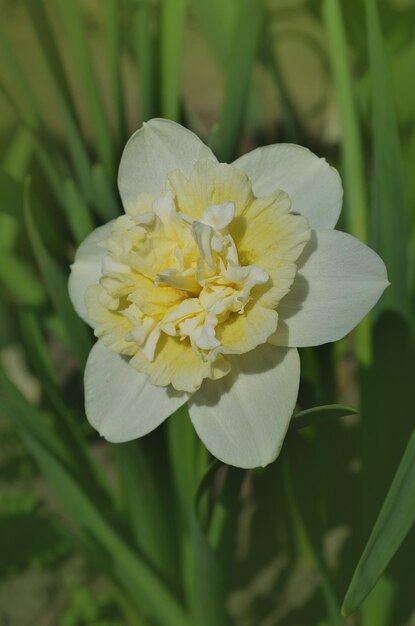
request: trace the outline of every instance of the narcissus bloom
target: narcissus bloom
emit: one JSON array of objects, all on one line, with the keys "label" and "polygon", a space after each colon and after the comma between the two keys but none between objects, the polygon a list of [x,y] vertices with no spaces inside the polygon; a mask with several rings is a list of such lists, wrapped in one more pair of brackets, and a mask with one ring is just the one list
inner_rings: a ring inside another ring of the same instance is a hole
[{"label": "narcissus bloom", "polygon": [[348,234],[334,230],[341,209],[342,189],[337,171],[303,147],[283,144],[259,148],[229,164],[219,163],[210,150],[191,131],[166,120],[151,120],[132,136],[124,150],[119,171],[119,188],[126,214],[95,230],[78,249],[69,282],[69,292],[77,313],[92,327],[98,340],[89,356],[85,373],[86,415],[93,426],[109,441],[120,442],[146,435],[186,401],[196,431],[209,450],[222,461],[241,467],[265,466],[278,456],[296,402],[301,371],[297,347],[318,345],[344,337],[372,307],[388,284],[385,267],[378,255]]}]

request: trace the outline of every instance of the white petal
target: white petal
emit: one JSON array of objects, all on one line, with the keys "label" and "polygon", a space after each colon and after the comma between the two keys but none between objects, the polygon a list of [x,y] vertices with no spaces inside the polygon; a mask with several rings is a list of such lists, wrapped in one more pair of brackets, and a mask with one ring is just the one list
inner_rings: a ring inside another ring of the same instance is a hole
[{"label": "white petal", "polygon": [[236,160],[233,165],[246,173],[252,181],[254,194],[258,196],[269,195],[280,189],[288,193],[292,202],[291,211],[305,216],[309,222],[311,228],[318,229],[331,229],[336,225],[341,209],[343,192],[340,178],[338,172],[326,162],[325,158],[320,158],[304,147],[291,144],[277,144],[258,148]]},{"label": "white petal", "polygon": [[206,380],[189,402],[189,411],[191,419],[199,436],[214,456],[226,463],[244,468],[264,466],[271,462],[278,456],[296,403],[300,373],[300,365],[298,351],[290,349],[280,349],[267,345],[263,345],[253,351],[237,357],[232,357],[232,369],[229,375],[217,381]]},{"label": "white petal", "polygon": [[81,318],[89,324],[92,325],[87,316],[85,300],[85,294],[86,290],[90,285],[97,284],[102,274],[102,262],[107,252],[104,248],[99,246],[98,244],[109,237],[114,219],[106,224],[96,229],[82,242],[77,250],[74,261],[72,265],[68,283],[69,296],[76,311]]},{"label": "white petal", "polygon": [[135,132],[126,145],[121,160],[118,177],[118,183],[121,197],[125,208],[132,204],[139,194],[146,192],[157,194],[164,191],[168,173],[178,169],[188,177],[196,161],[205,158],[216,159],[211,151],[195,134],[176,123],[168,120],[154,119],[144,124],[142,128]]},{"label": "white petal", "polygon": [[107,440],[116,443],[128,441],[142,436],[152,431],[171,414],[187,401],[188,394],[176,392],[169,387],[157,387],[148,382],[147,376],[136,371],[128,363],[126,359],[106,348],[99,340],[91,350],[86,366],[84,382],[85,388],[85,402],[86,416],[93,427]]},{"label": "white petal", "polygon": [[277,331],[269,341],[274,344],[300,347],[318,345],[340,339],[356,326],[377,302],[388,283],[385,265],[379,256],[372,250],[350,235],[337,231],[315,231],[299,259],[299,269],[290,291],[281,301],[278,307],[279,319]]}]

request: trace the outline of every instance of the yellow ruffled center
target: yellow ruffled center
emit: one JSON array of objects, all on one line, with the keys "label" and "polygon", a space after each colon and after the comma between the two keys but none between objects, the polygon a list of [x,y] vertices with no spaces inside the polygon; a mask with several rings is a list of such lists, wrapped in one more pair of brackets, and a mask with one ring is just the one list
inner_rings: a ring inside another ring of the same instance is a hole
[{"label": "yellow ruffled center", "polygon": [[[206,376],[215,379],[228,374],[230,366],[223,355],[245,352],[264,342],[276,329],[278,317],[275,308],[292,283],[296,269],[293,259],[298,257],[309,237],[309,230],[304,218],[289,214],[289,197],[281,192],[270,198],[254,198],[248,177],[231,166],[206,161],[198,163],[188,180],[179,172],[171,173],[165,192],[156,198],[144,193],[126,214],[115,221],[109,239],[103,243],[108,253],[103,260],[101,284],[90,287],[86,298],[89,318],[95,323],[95,333],[112,350],[131,357],[129,364],[148,375],[153,383],[159,385],[171,384],[178,390],[195,391]],[[275,242],[269,241],[270,233]]]}]

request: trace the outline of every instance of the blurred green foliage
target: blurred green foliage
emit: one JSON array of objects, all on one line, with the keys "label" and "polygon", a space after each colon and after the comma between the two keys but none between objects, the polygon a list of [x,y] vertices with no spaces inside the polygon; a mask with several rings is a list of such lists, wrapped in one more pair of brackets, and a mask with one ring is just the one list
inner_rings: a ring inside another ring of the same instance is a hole
[{"label": "blurred green foliage", "polygon": [[[49,598],[39,623],[63,626],[187,626],[244,626],[345,625],[341,611],[357,611],[360,626],[404,626],[414,619],[413,580],[415,479],[413,421],[415,230],[415,43],[415,3],[411,0],[79,0],[2,0],[0,96],[0,283],[3,297],[0,312],[0,485],[0,617],[22,626],[10,611],[17,601],[1,606],[10,583],[32,572],[48,572],[59,581],[59,603]],[[337,345],[303,350],[299,410],[278,461],[263,470],[245,472],[213,462],[196,438],[183,410],[142,441],[112,446],[100,443],[83,416],[82,371],[93,337],[71,308],[65,283],[76,246],[94,227],[118,215],[121,209],[116,186],[116,169],[124,143],[141,122],[156,115],[178,120],[199,134],[226,161],[257,145],[285,141],[303,143],[341,170],[345,189],[345,208],[340,226],[376,248],[385,260],[392,286],[373,315]],[[73,563],[79,553],[89,565],[72,579],[64,573]],[[348,404],[361,408],[355,416]]]}]

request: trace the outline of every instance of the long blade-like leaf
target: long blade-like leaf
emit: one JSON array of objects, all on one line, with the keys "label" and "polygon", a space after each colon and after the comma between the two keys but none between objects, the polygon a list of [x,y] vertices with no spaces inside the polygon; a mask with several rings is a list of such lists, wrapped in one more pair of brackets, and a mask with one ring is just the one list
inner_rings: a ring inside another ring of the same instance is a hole
[{"label": "long blade-like leaf", "polygon": [[158,111],[158,95],[156,90],[157,68],[156,50],[153,37],[152,9],[150,0],[135,0],[133,23],[134,39],[134,48],[137,66],[139,73],[139,98],[141,106],[141,117],[145,121],[157,115]]},{"label": "long blade-like leaf", "polygon": [[37,306],[43,303],[45,299],[45,293],[42,285],[38,279],[31,266],[22,259],[10,252],[4,252],[0,250],[0,282],[13,297],[19,305],[26,306]]},{"label": "long blade-like leaf", "polygon": [[414,430],[374,527],[354,574],[343,603],[343,612],[346,616],[351,613],[360,605],[370,592],[401,544],[411,527],[415,521],[415,430]]},{"label": "long blade-like leaf", "polygon": [[263,23],[263,2],[256,0],[241,0],[238,4],[238,18],[232,47],[226,73],[225,95],[220,118],[219,141],[219,155],[222,160],[229,161],[234,155],[240,133],[251,80],[253,67],[258,49]]},{"label": "long blade-like leaf", "polygon": [[164,575],[165,579],[175,583],[177,578],[177,564],[174,559],[173,548],[171,540],[171,519],[167,519],[162,500],[162,494],[146,455],[146,451],[139,441],[112,445],[112,452],[117,468],[122,490],[122,508],[129,522],[136,545],[156,570]]},{"label": "long blade-like leaf", "polygon": [[90,121],[94,131],[96,146],[101,160],[110,175],[114,173],[114,154],[112,145],[111,130],[103,104],[103,100],[98,83],[97,74],[93,65],[83,21],[78,3],[74,1],[58,0],[57,4],[60,10],[61,17],[76,64],[90,116]]},{"label": "long blade-like leaf", "polygon": [[212,489],[219,463],[215,461],[205,475],[200,484],[195,498],[194,509],[191,519],[191,531],[194,559],[194,598],[195,620],[196,626],[227,626],[227,621],[225,609],[223,580],[219,561],[216,552],[210,543],[207,535],[204,531],[201,519],[201,503],[204,496]]},{"label": "long blade-like leaf", "polygon": [[407,238],[408,233],[406,220],[402,158],[394,109],[376,0],[365,0],[370,64],[373,149],[373,217],[374,247],[379,251],[388,269],[389,279],[391,283],[382,300],[382,307],[394,308],[407,316],[409,311],[408,281]]},{"label": "long blade-like leaf", "polygon": [[121,38],[119,12],[120,4],[117,0],[106,0],[105,5],[105,20],[107,40],[109,67],[110,73],[113,105],[116,121],[118,134],[118,138],[122,143],[125,138],[125,120],[123,104],[122,82],[121,73]]},{"label": "long blade-like leaf", "polygon": [[36,36],[38,40],[40,50],[43,56],[44,66],[49,74],[50,80],[48,86],[56,98],[56,102],[59,110],[59,116],[65,132],[66,143],[72,161],[72,165],[86,198],[92,199],[94,195],[90,173],[91,167],[87,150],[80,131],[80,125],[65,69],[51,24],[42,0],[26,0],[25,4]]},{"label": "long blade-like leaf", "polygon": [[29,237],[35,257],[44,280],[50,298],[63,323],[74,353],[81,367],[84,367],[91,345],[91,341],[85,325],[76,314],[69,299],[67,288],[66,279],[61,269],[49,255],[44,245],[38,232],[34,221],[29,202],[29,188],[27,182],[25,196],[25,220]]},{"label": "long blade-like leaf", "polygon": [[[77,524],[91,541],[97,543],[109,556],[108,562],[110,567],[107,575],[124,589],[140,611],[144,609],[147,614],[155,617],[162,623],[167,623],[173,626],[190,626],[186,615],[178,602],[147,565],[124,541],[107,521],[107,512],[102,513],[84,492],[82,487],[73,477],[61,459],[61,455],[56,454],[61,446],[42,425],[36,408],[31,405],[15,390],[15,401],[8,395],[2,394],[0,401],[0,408],[15,425],[28,448],[36,459],[54,490],[60,499],[61,505],[71,520]],[[0,388],[10,388],[4,375],[0,372]]]},{"label": "long blade-like leaf", "polygon": [[93,230],[94,226],[88,207],[82,195],[79,191],[76,184],[72,179],[67,179],[64,184],[64,190],[67,218],[75,239],[78,244],[82,242],[89,233]]},{"label": "long blade-like leaf", "polygon": [[[344,22],[339,0],[324,0],[323,5],[323,14],[330,47],[330,57],[340,116],[342,135],[341,145],[342,157],[342,171],[345,188],[346,218],[349,232],[364,242],[368,243],[368,226],[369,220],[366,185],[365,187],[363,148],[354,94]],[[369,364],[371,357],[370,317],[366,317],[359,325],[356,331],[356,351],[360,363]]]},{"label": "long blade-like leaf", "polygon": [[187,0],[164,0],[161,4],[161,95],[162,116],[174,120],[178,120],[180,112],[181,76],[181,63],[183,39],[187,4]]},{"label": "long blade-like leaf", "polygon": [[337,419],[346,416],[354,414],[358,412],[355,408],[343,405],[334,405],[328,405],[315,407],[301,411],[293,415],[290,425],[290,428],[295,430],[307,427],[328,420]]}]

